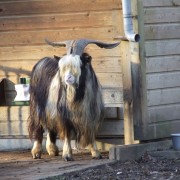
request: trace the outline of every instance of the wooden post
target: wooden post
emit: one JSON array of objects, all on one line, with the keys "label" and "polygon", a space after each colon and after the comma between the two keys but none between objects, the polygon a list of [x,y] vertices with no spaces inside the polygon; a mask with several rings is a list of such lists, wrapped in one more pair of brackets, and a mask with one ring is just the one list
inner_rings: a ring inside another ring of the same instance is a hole
[{"label": "wooden post", "polygon": [[133,106],[132,86],[131,71],[131,62],[130,47],[130,43],[127,41],[122,41],[121,44],[122,63],[123,81],[123,91],[124,109],[124,134],[125,144],[132,144],[134,143],[134,139],[133,118],[132,114]]},{"label": "wooden post", "polygon": [[[145,131],[143,130],[139,131],[139,128],[137,131],[137,125],[138,127],[141,122],[142,124],[142,115],[144,111],[145,105],[142,104],[142,100],[143,96],[142,92],[145,88],[142,84],[142,79],[144,78],[141,71],[144,69],[140,67],[146,67],[141,65],[143,64],[141,63],[145,63],[140,61],[140,54],[139,47],[140,43],[131,42],[130,41],[130,45],[131,63],[131,69],[132,83],[133,109],[132,114],[133,112],[134,135],[134,139],[135,139],[142,136],[142,131]],[[139,8],[137,0],[132,0],[132,13],[134,18],[132,19],[133,23],[133,28],[136,33],[139,33],[138,27],[139,23],[141,23],[139,15],[140,15],[138,10],[137,12],[137,8]],[[140,35],[140,42],[142,41],[142,32]]]},{"label": "wooden post", "polygon": [[[139,44],[134,42],[124,41],[122,41],[121,46],[122,61],[123,79],[123,84],[124,114],[124,128],[125,144],[134,144],[140,142],[134,140],[134,113],[134,107],[133,107],[136,102],[139,102],[139,97],[135,98],[139,91],[138,89],[139,81],[138,83],[139,77],[139,67],[140,63],[139,56]],[[137,18],[134,17],[137,17],[137,0],[133,0],[132,3],[132,13],[134,18],[133,19],[133,27],[136,33],[138,33]],[[137,115],[141,114],[141,109],[140,107],[140,111],[135,114]],[[137,107],[140,104],[136,104]]]},{"label": "wooden post", "polygon": [[[137,69],[139,69],[139,65],[134,63],[133,60],[136,59],[137,55],[137,54],[132,52],[132,45],[130,42],[126,41],[122,41],[121,44],[122,63],[123,81],[123,91],[124,111],[124,136],[125,144],[135,144],[139,143],[139,141],[135,141],[134,136],[134,117],[137,117],[137,113],[138,114],[141,114],[141,108],[138,103],[139,103],[139,98],[138,96],[136,99],[135,94],[138,94],[138,88],[140,88],[136,85],[140,83],[135,83],[132,81],[138,80],[139,76]],[[138,106],[138,108],[135,108],[135,110],[140,112],[135,112],[134,111],[134,106]],[[135,113],[136,113],[136,115],[134,114]]]}]

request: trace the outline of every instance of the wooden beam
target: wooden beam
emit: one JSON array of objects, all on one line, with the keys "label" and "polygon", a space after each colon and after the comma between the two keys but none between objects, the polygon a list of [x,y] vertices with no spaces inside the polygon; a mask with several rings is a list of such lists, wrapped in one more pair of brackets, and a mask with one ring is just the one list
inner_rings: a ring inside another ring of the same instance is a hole
[{"label": "wooden beam", "polygon": [[180,50],[180,46],[179,39],[173,39],[169,40],[164,40],[146,41],[145,43],[146,55],[145,53],[146,57],[148,57],[163,56],[168,55],[166,56],[173,55],[179,55]]},{"label": "wooden beam", "polygon": [[125,144],[133,144],[134,140],[134,134],[133,125],[134,127],[133,120],[133,115],[132,117],[133,109],[132,111],[133,105],[132,89],[131,70],[131,59],[129,51],[130,46],[129,48],[130,43],[127,41],[123,41],[121,44],[122,63],[123,79],[123,91],[124,109],[124,132]]},{"label": "wooden beam", "polygon": [[121,135],[122,137],[124,133],[123,130],[123,120],[110,120],[108,121],[104,121],[98,132],[98,137],[103,136],[109,137],[116,136],[116,137]]},{"label": "wooden beam", "polygon": [[71,28],[73,27],[77,29],[78,28],[98,27],[111,26],[115,26],[115,23],[122,23],[122,14],[120,10],[115,10],[113,11],[103,11],[79,12],[73,12],[64,14],[58,13],[60,14],[47,14],[27,15],[17,16],[13,16],[10,18],[6,16],[1,18],[0,21],[0,27],[1,31],[19,31],[26,30],[30,31],[35,30],[50,29],[48,30],[55,29],[59,29],[59,30]]},{"label": "wooden beam", "polygon": [[[123,86],[124,92],[123,90],[124,102],[124,126],[125,144],[134,144],[139,142],[140,141],[135,141],[134,134],[134,119],[136,122],[141,122],[142,118],[141,102],[141,89],[142,91],[140,84],[141,80],[140,77],[140,69],[139,48],[139,44],[134,42],[124,42],[126,41],[122,42],[122,58],[123,78]],[[135,0],[136,1],[132,1],[132,12],[134,16],[135,17],[137,17],[137,1]],[[138,28],[137,19],[135,18],[133,20],[133,27],[134,31],[138,33]]]},{"label": "wooden beam", "polygon": [[148,90],[153,89],[161,89],[170,88],[179,87],[180,85],[180,71],[174,71],[170,72],[165,72],[154,74],[147,74],[147,88]]},{"label": "wooden beam", "polygon": [[143,0],[143,3],[144,7],[165,7],[168,6],[166,7],[172,6],[176,6],[180,5],[180,1],[178,0]]},{"label": "wooden beam", "polygon": [[153,73],[166,72],[179,71],[180,69],[180,56],[178,55],[170,55],[168,56],[164,56],[150,57],[146,58],[146,73]]},{"label": "wooden beam", "polygon": [[145,24],[152,23],[162,23],[177,22],[178,24],[179,20],[180,13],[180,9],[177,5],[177,7],[172,7],[156,8],[147,8],[145,11],[144,18],[144,22]]},{"label": "wooden beam", "polygon": [[[53,57],[53,55],[62,56],[66,52],[65,48],[55,48],[51,46],[45,44],[44,39],[42,41],[43,45],[39,46],[34,46],[36,45],[30,46],[14,46],[4,47],[0,47],[0,60],[3,61],[11,61],[18,60],[27,61],[25,62],[33,60],[37,62],[39,60],[44,57]],[[95,45],[88,45],[85,49],[85,51],[91,55],[93,59],[101,59],[108,58],[112,59],[115,57],[117,57],[117,59],[120,55],[120,46],[117,47],[112,50],[113,49],[107,49],[105,50],[100,48]],[[12,62],[11,62],[12,64],[14,63]],[[1,66],[3,63],[2,61],[2,63]]]},{"label": "wooden beam", "polygon": [[54,41],[59,41],[59,40],[63,41],[69,39],[77,39],[85,37],[91,39],[96,39],[104,41],[112,41],[112,40],[117,34],[121,34],[120,30],[113,28],[115,27],[109,26],[111,27],[107,27],[87,28],[82,28],[72,29],[74,28],[62,30],[57,29],[49,30],[43,30],[23,31],[16,31],[2,32],[0,33],[0,37],[1,41],[0,42],[0,46],[15,46],[15,45],[19,46],[23,45],[25,46],[30,45],[28,46],[37,45],[41,45],[45,44],[44,39],[46,37],[51,40]]},{"label": "wooden beam", "polygon": [[[148,105],[149,106],[155,106],[156,109],[156,106],[163,105],[164,105],[180,103],[180,98],[177,97],[180,97],[180,87],[174,87],[172,88],[167,88],[163,89],[163,88],[155,90],[151,90],[147,91]],[[172,114],[173,116],[173,113]]]},{"label": "wooden beam", "polygon": [[179,22],[177,23],[169,23],[161,24],[163,23],[159,24],[152,24],[148,25],[150,24],[145,25],[145,38],[146,40],[150,40],[167,39],[173,39],[177,38],[177,39],[179,38],[180,30],[180,26]]},{"label": "wooden beam", "polygon": [[121,1],[117,0],[113,0],[87,1],[78,0],[72,1],[73,0],[60,1],[62,0],[52,2],[51,0],[41,1],[43,0],[38,0],[18,1],[20,0],[8,1],[7,0],[3,2],[0,2],[1,16],[8,16],[6,15],[12,16],[16,15],[35,14],[47,14],[60,13],[79,12],[85,12],[94,11],[113,10],[117,9],[120,10],[121,8]]},{"label": "wooden beam", "polygon": [[[148,108],[148,116],[149,118],[148,123],[150,124],[155,123],[173,121],[176,122],[180,120],[180,105],[179,103],[177,104],[165,105],[153,106]],[[169,126],[171,126],[170,124]]]}]

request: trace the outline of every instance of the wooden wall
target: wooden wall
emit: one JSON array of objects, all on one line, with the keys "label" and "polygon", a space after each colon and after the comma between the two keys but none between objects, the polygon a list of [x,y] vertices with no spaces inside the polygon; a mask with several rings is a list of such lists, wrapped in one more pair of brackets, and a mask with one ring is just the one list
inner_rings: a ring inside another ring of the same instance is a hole
[{"label": "wooden wall", "polygon": [[145,125],[146,128],[136,129],[142,132],[138,135],[141,139],[145,139],[162,138],[170,136],[171,133],[175,132],[179,132],[180,122],[180,0],[160,0],[156,1],[152,0],[143,0],[139,2],[139,6],[143,5],[139,9],[139,30],[141,34],[141,42],[140,46],[142,78],[143,90],[142,97],[143,95],[143,106],[147,107],[142,109],[147,113],[143,115],[141,125]]},{"label": "wooden wall", "polygon": [[[121,5],[121,1],[117,0],[100,0],[96,1],[92,0],[88,0],[84,1],[80,0],[75,1],[71,0],[62,1],[62,0],[53,1],[49,0],[20,0],[1,0],[0,3],[0,79],[5,78],[14,83],[18,83],[20,77],[25,77],[29,76],[32,68],[39,59],[45,56],[49,56],[58,55],[62,56],[65,52],[65,48],[55,48],[45,45],[44,38],[54,41],[60,41],[69,39],[86,38],[96,39],[109,42],[113,42],[114,37],[121,35],[123,35]],[[108,135],[118,136],[123,134],[122,108],[108,108],[112,106],[122,106],[122,76],[121,67],[120,46],[111,50],[107,50],[101,49],[94,45],[89,45],[86,50],[90,53],[93,58],[93,66],[104,89],[104,96],[107,108],[106,114],[108,120],[104,124],[100,133],[101,136]],[[28,107],[18,107],[5,106],[0,108],[0,136],[7,135],[26,135],[26,120],[28,116]],[[12,90],[9,86],[6,86],[6,99],[11,98]]]}]

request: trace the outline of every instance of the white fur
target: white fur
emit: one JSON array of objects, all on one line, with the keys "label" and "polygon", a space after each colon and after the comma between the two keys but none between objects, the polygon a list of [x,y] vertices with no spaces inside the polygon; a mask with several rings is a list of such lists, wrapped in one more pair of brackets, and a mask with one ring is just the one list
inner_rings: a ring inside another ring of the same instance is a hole
[{"label": "white fur", "polygon": [[60,81],[59,70],[54,77],[50,85],[48,99],[46,107],[46,112],[48,113],[47,115],[51,118],[49,119],[53,119],[57,117],[57,107],[58,95],[60,87]]},{"label": "white fur", "polygon": [[32,149],[31,152],[34,159],[39,158],[41,158],[42,150],[42,143],[41,143],[37,141],[35,141]]},{"label": "white fur", "polygon": [[62,155],[65,160],[69,159],[67,158],[72,159],[72,151],[70,141],[71,140],[65,137],[63,148],[63,154]]},{"label": "white fur", "polygon": [[[62,79],[63,82],[66,83],[68,84],[66,85],[71,85],[77,83],[75,84],[79,84],[79,78],[81,74],[81,68],[80,70],[81,64],[80,56],[76,55],[75,56],[71,55],[67,55],[63,57],[59,62],[60,75]],[[69,84],[67,81],[66,82],[68,76],[71,75],[71,79]]]},{"label": "white fur", "polygon": [[95,140],[93,144],[90,144],[90,150],[93,158],[99,158],[101,156],[96,144]]},{"label": "white fur", "polygon": [[51,142],[49,133],[47,133],[46,147],[46,149],[49,155],[54,156],[58,155],[58,148],[55,143],[53,143]]}]

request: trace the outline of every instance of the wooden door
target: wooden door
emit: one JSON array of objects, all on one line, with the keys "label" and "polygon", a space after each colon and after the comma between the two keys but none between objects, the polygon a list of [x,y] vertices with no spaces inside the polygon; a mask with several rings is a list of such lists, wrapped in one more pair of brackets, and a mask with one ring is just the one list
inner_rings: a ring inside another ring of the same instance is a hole
[{"label": "wooden door", "polygon": [[[137,89],[134,92],[134,98],[136,99],[133,105],[134,107],[134,122],[135,138],[141,140],[146,140],[164,138],[169,137],[171,133],[180,133],[180,42],[180,26],[179,22],[180,14],[180,2],[173,3],[169,0],[165,1],[161,0],[157,1],[145,0],[138,0],[138,10],[139,32],[141,36],[140,49],[140,63],[138,69],[139,76],[133,83]],[[135,82],[139,79],[139,83]]]}]

